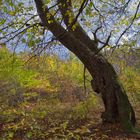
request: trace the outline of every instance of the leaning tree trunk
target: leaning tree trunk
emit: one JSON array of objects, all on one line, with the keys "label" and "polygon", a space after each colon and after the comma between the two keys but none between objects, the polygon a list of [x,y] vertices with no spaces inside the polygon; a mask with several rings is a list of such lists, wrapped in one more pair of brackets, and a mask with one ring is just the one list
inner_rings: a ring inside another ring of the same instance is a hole
[{"label": "leaning tree trunk", "polygon": [[135,114],[131,105],[125,92],[125,91],[120,83],[119,84],[118,76],[117,76],[115,71],[111,64],[109,64],[105,58],[101,55],[96,55],[98,56],[93,56],[89,59],[91,60],[86,60],[86,64],[85,64],[93,78],[92,82],[91,80],[91,84],[92,86],[94,91],[101,94],[102,95],[103,103],[104,101],[105,110],[102,116],[103,121],[108,122],[119,122],[122,124],[123,128],[127,129],[127,131],[133,131],[133,126],[134,126],[136,122],[135,118]]},{"label": "leaning tree trunk", "polygon": [[[88,40],[86,35],[84,39],[84,35],[83,31],[79,28],[76,29],[74,33],[70,31],[66,31],[55,19],[49,12],[49,10],[46,6],[44,9],[43,1],[41,0],[35,0],[37,10],[44,26],[45,27],[50,30],[53,34],[62,44],[76,55],[83,63],[90,73],[93,79],[91,82],[94,91],[101,94],[104,103],[105,109],[104,114],[103,112],[102,117],[103,121],[114,123],[112,122],[118,122],[122,125],[125,130],[130,132],[134,131],[134,127],[136,122],[135,118],[135,114],[126,94],[125,91],[122,86],[119,82],[118,77],[111,64],[103,57],[101,53],[96,53],[97,49],[91,41],[89,38]],[[94,48],[93,50],[92,48],[92,44]],[[51,23],[48,21],[52,21]],[[78,34],[78,33],[82,35],[78,35]]]}]

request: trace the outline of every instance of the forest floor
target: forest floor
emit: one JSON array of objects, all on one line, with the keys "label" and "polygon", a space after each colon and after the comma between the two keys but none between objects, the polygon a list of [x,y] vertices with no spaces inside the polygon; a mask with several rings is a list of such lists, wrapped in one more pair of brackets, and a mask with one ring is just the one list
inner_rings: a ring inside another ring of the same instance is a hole
[{"label": "forest floor", "polygon": [[[43,93],[41,96],[36,98],[35,94],[30,98],[26,95],[29,99],[17,106],[5,108],[0,114],[0,140],[140,140],[140,135],[134,134],[128,134],[124,132],[118,124],[114,124],[104,123],[103,125],[101,118],[101,113],[103,112],[102,101],[93,102],[95,97],[93,96],[89,98],[85,101],[80,102],[73,98],[68,97],[67,100],[63,101],[58,100],[58,98],[54,98],[50,97],[48,100],[48,96],[44,96]],[[136,113],[137,125],[140,126],[140,107],[135,105],[134,109]]]},{"label": "forest floor", "polygon": [[[1,57],[0,60],[0,140],[136,140],[140,140],[140,136],[135,134],[126,134],[118,124],[102,124],[101,115],[104,110],[101,98],[97,97],[101,95],[96,96],[92,90],[91,83],[92,78],[88,72],[85,73],[86,79],[83,78],[83,64],[71,54],[69,60],[61,60],[55,55],[50,54],[38,56],[25,66],[25,60],[31,57],[27,54],[14,55],[15,62],[13,64],[13,55],[5,48],[0,50]],[[117,57],[120,55],[124,56],[124,51],[120,50],[110,58],[108,58],[111,63],[119,68],[119,72],[118,72],[120,80],[124,87],[135,111],[136,115],[137,124],[140,128],[140,90],[139,86],[140,80],[139,61],[131,67],[126,65],[129,61]],[[85,89],[85,80],[86,82],[86,92]]]},{"label": "forest floor", "polygon": [[[29,130],[29,133],[27,133],[27,137],[24,136],[24,130],[22,130],[14,134],[13,138],[11,139],[10,140],[140,140],[140,135],[132,134],[128,134],[123,131],[118,124],[113,125],[108,123],[104,124],[102,123],[101,118],[101,112],[104,110],[99,105],[97,110],[90,110],[90,111],[85,118],[81,119],[71,120],[65,119],[65,115],[67,115],[67,112],[60,114],[58,114],[62,112],[57,112],[53,114],[49,113],[51,114],[46,118],[43,118],[43,121],[40,121],[41,119],[38,121],[42,126],[47,126],[46,128],[42,130],[40,129],[33,131],[35,130]],[[140,125],[140,109],[136,108],[135,109],[137,117],[137,123],[139,127]],[[41,137],[39,135],[37,136],[36,136],[32,133],[36,133],[36,131],[40,131],[42,133],[41,131],[46,131],[43,135],[45,136]],[[1,124],[0,134],[3,134],[2,127],[4,128],[7,124]],[[0,140],[9,140],[9,139],[4,138],[0,138]],[[48,118],[51,118],[51,120],[49,123]],[[67,107],[67,104],[62,104],[66,107]],[[64,120],[63,118],[64,116]]]},{"label": "forest floor", "polygon": [[[138,134],[129,134],[124,132],[121,128],[119,124],[115,124],[103,123],[102,122],[100,118],[102,110],[103,111],[101,108],[100,110],[94,111],[93,110],[93,114],[92,116],[89,120],[85,120],[85,125],[89,123],[90,124],[92,124],[93,123],[93,125],[91,125],[87,128],[90,130],[91,134],[89,134],[88,138],[91,138],[91,140],[140,140],[140,135]],[[137,116],[137,126],[140,126],[140,109],[135,108],[135,109]],[[94,120],[94,124],[93,121],[93,119]]]}]

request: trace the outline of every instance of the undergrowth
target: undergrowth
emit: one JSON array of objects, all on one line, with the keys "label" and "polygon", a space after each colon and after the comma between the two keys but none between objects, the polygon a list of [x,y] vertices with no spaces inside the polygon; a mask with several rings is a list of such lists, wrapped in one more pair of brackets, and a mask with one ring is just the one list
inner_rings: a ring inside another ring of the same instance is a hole
[{"label": "undergrowth", "polygon": [[[94,111],[99,109],[99,101],[92,91],[90,84],[91,77],[87,71],[86,73],[86,92],[83,83],[83,66],[79,60],[72,55],[69,59],[65,60],[61,60],[55,55],[46,55],[31,59],[33,60],[25,65],[25,61],[30,57],[26,54],[18,55],[14,55],[5,48],[0,48],[0,140],[29,140],[60,139],[73,139],[90,138],[89,136],[91,133],[89,126],[94,124],[96,120],[89,122],[88,121],[89,116],[93,114]],[[121,63],[116,63],[121,67],[125,67],[124,71],[119,73],[121,81],[123,84],[132,102],[137,103],[139,100],[140,90],[139,86],[140,80],[139,72],[133,68],[127,67]],[[86,126],[84,122],[88,122]]]}]

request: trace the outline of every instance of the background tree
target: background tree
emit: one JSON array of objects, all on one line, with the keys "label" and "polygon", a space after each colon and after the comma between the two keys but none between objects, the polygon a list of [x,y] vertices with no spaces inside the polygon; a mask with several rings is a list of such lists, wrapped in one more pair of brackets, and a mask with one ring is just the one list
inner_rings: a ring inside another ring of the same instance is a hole
[{"label": "background tree", "polygon": [[[136,122],[134,112],[126,94],[125,91],[119,82],[118,77],[114,69],[111,65],[105,58],[101,52],[101,50],[110,45],[109,43],[112,43],[113,49],[118,46],[122,37],[126,34],[132,33],[132,28],[134,34],[129,38],[136,44],[137,39],[133,40],[135,35],[135,39],[139,34],[138,25],[139,9],[140,3],[130,0],[126,1],[124,0],[115,2],[111,0],[109,1],[91,1],[87,0],[79,1],[63,0],[53,1],[45,0],[47,1],[38,0],[34,0],[36,7],[34,5],[33,1],[27,1],[27,3],[15,1],[15,2],[10,1],[2,2],[1,11],[2,18],[1,19],[1,29],[2,33],[0,38],[2,42],[6,43],[12,41],[12,46],[14,46],[14,52],[21,41],[23,46],[25,42],[30,48],[31,52],[36,55],[40,54],[41,52],[51,46],[52,46],[52,42],[56,42],[58,41],[77,56],[83,63],[90,73],[93,79],[91,82],[94,91],[101,94],[105,107],[105,111],[102,115],[103,121],[108,122],[120,122],[124,129],[130,132],[135,131],[134,127]],[[92,32],[93,34],[94,40],[90,38]],[[38,14],[34,14],[35,10],[36,9]],[[40,17],[41,21],[40,23],[38,16]],[[130,23],[126,22],[130,19]],[[133,7],[135,10],[129,8]],[[121,28],[123,26],[125,30]],[[115,36],[118,39],[114,39]],[[123,31],[120,33],[121,29]]]}]

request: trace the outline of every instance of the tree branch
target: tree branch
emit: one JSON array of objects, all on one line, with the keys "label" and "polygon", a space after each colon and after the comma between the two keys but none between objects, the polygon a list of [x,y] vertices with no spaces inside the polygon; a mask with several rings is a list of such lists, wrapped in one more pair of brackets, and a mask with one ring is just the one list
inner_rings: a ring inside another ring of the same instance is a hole
[{"label": "tree branch", "polygon": [[[98,51],[94,54],[96,55],[104,48],[108,45],[109,45],[109,43],[111,36],[112,32],[111,31],[107,39],[106,38],[106,42],[103,42],[98,39],[98,42],[102,43],[104,45],[102,47],[98,49]],[[97,27],[97,29],[98,29],[98,28]],[[94,32],[94,34],[95,34],[95,33]]]},{"label": "tree branch", "polygon": [[98,30],[102,28],[102,25],[98,27],[97,28],[95,31],[96,32],[92,32],[94,37],[94,40],[97,42],[101,41],[97,38],[97,34]]},{"label": "tree branch", "polygon": [[73,28],[71,27],[76,23],[79,16],[83,11],[86,6],[88,2],[88,0],[84,0],[83,3],[82,3],[78,13],[74,19],[73,20],[69,28]]},{"label": "tree branch", "polygon": [[[42,0],[33,0],[35,1],[37,10],[39,15],[41,19],[43,24],[44,24],[44,27],[47,27],[53,34],[56,38],[58,40],[67,48],[71,51],[75,53],[75,54],[79,56],[79,59],[82,59],[84,57],[89,57],[89,53],[91,55],[94,55],[94,52],[93,52],[88,48],[86,44],[85,44],[80,40],[76,38],[75,37],[73,34],[65,30],[55,19],[50,13],[48,10],[47,6],[44,8],[43,9],[44,5]],[[70,42],[72,41],[73,43]],[[82,61],[84,61],[83,59]],[[50,21],[52,22],[49,22]]]},{"label": "tree branch", "polygon": [[137,6],[135,14],[130,24],[121,34],[116,43],[117,46],[119,42],[123,35],[130,29],[133,24],[135,20],[140,6],[140,1],[139,4]]},{"label": "tree branch", "polygon": [[[19,31],[23,28],[24,28],[26,24],[36,16],[38,15],[35,15],[33,16],[27,20],[27,21],[22,24],[22,26],[21,26],[16,30],[9,33],[2,37],[0,37],[0,40],[7,37],[8,36],[18,32]],[[11,26],[12,26],[12,25],[11,24]]]},{"label": "tree branch", "polygon": [[[2,44],[5,43],[9,42],[10,40],[13,40],[14,38],[21,34],[24,33],[25,31],[28,30],[29,28],[36,26],[38,23],[35,23],[35,24],[28,26],[27,28],[24,28],[24,29],[13,36],[11,38],[8,38],[9,39],[4,42]],[[1,44],[1,43],[0,44]]]},{"label": "tree branch", "polygon": [[[88,0],[84,0],[81,6],[80,7],[78,14],[77,13],[76,18],[72,10],[72,8],[71,1],[69,0],[68,2],[64,0],[60,0],[59,8],[63,18],[66,26],[67,26],[67,28],[76,38],[80,40],[85,44],[89,44],[88,46],[90,50],[95,51],[97,51],[97,43],[90,39],[89,37],[81,26],[78,22],[77,20],[80,14],[83,10],[87,4]],[[72,27],[75,23],[76,26],[73,30]],[[72,20],[71,24],[70,22],[69,24],[69,20]],[[67,14],[68,13],[70,14]]]}]

